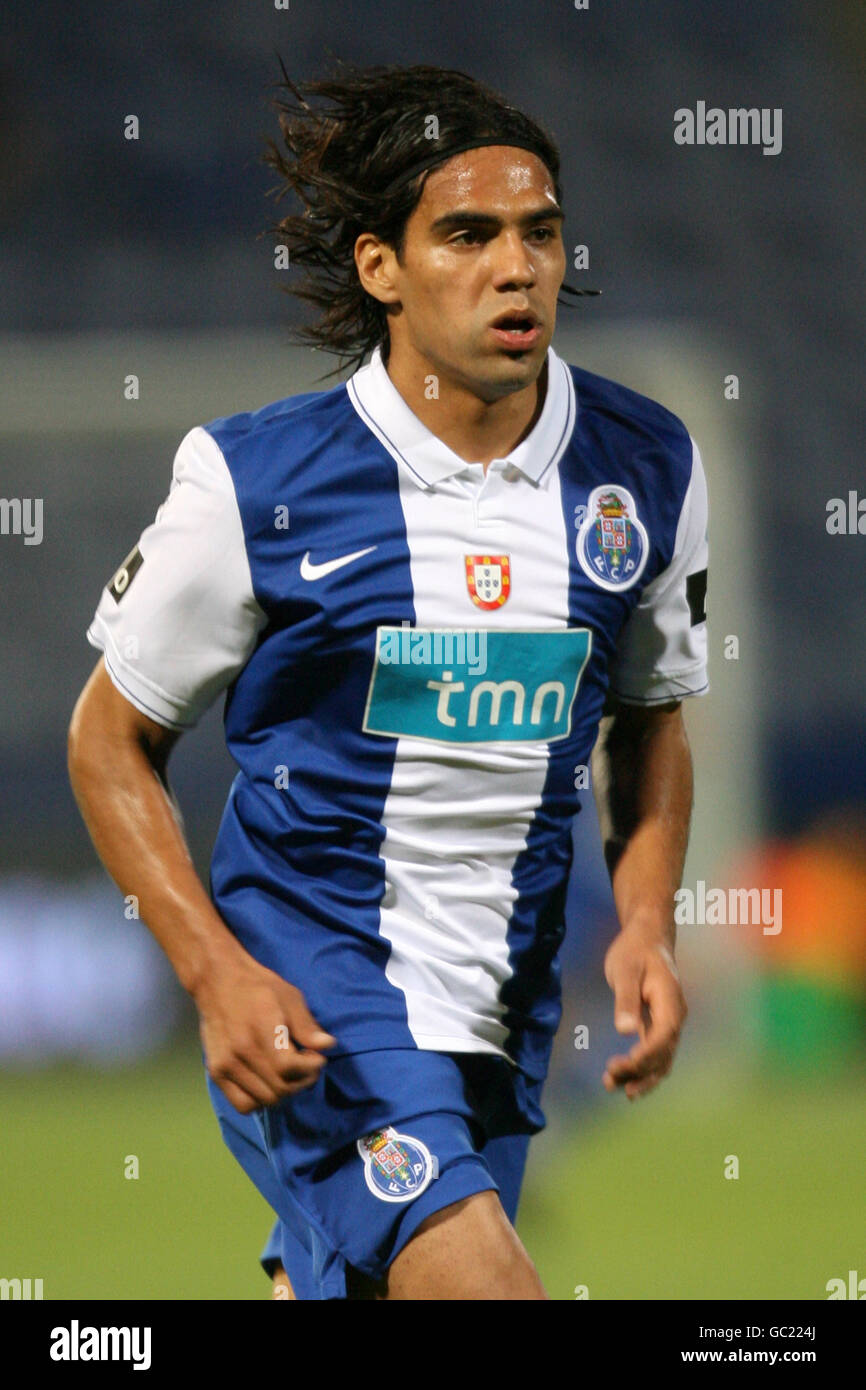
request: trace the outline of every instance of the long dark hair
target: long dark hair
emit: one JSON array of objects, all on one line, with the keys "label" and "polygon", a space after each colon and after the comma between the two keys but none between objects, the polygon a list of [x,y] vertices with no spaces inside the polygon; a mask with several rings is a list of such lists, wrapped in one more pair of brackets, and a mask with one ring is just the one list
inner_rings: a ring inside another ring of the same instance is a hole
[{"label": "long dark hair", "polygon": [[[278,115],[283,148],[269,139],[262,161],[280,175],[280,183],[269,191],[278,198],[294,192],[304,206],[302,214],[288,214],[268,229],[289,252],[289,265],[307,267],[302,283],[282,286],[285,291],[318,307],[320,314],[316,323],[294,330],[295,336],[342,358],[332,376],[348,365],[355,369],[379,343],[387,362],[389,339],[386,307],[362,288],[354,260],[354,245],[361,232],[371,232],[402,256],[407,221],[420,200],[428,169],[407,180],[399,177],[431,153],[430,116],[438,119],[438,146],[444,150],[472,140],[501,136],[497,143],[531,143],[551,173],[557,201],[561,202],[559,149],[543,128],[487,87],[463,72],[426,65],[358,67],[339,61],[334,77],[295,85],[280,58],[283,81],[272,104]],[[314,108],[307,98],[322,98],[324,104]]]}]

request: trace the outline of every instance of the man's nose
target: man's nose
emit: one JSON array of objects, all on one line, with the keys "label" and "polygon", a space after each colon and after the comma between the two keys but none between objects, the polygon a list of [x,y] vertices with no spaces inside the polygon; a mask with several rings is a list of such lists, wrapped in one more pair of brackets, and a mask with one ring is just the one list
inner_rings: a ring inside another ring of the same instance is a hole
[{"label": "man's nose", "polygon": [[535,278],[535,269],[531,253],[519,231],[515,230],[501,233],[496,240],[495,255],[495,275],[498,282],[512,282],[522,284],[531,284]]}]

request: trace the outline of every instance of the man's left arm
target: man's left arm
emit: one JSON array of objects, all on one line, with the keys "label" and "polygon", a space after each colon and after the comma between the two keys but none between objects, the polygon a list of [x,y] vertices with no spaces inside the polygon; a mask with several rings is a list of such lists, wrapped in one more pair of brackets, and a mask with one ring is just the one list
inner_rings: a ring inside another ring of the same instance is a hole
[{"label": "man's left arm", "polygon": [[687,1010],[675,962],[674,896],[681,882],[688,838],[693,788],[691,755],[678,700],[656,705],[632,705],[609,697],[592,760],[592,781],[615,903],[621,930],[605,954],[605,976],[614,993],[615,1026],[620,1033],[640,1035],[628,1054],[610,1057],[602,1080],[608,1092],[621,1088],[631,1100],[654,1088],[671,1067]]}]

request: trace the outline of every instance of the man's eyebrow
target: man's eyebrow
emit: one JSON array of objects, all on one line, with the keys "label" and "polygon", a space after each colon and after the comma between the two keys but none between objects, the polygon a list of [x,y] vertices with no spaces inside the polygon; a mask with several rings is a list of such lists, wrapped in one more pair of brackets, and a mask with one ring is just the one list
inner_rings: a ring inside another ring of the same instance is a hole
[{"label": "man's eyebrow", "polygon": [[[493,214],[477,211],[465,210],[448,212],[434,220],[430,228],[434,231],[446,230],[459,226],[502,227],[503,219]],[[528,225],[553,220],[564,220],[564,212],[557,206],[553,205],[528,212],[518,219],[521,224]]]}]

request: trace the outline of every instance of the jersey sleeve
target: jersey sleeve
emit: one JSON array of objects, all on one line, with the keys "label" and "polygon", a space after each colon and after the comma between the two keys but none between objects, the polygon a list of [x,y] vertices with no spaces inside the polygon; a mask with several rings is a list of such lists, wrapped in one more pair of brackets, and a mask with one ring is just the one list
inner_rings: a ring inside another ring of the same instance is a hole
[{"label": "jersey sleeve", "polygon": [[191,729],[247,662],[266,619],[254,596],[242,522],[231,474],[218,444],[205,429],[198,425],[183,438],[175,456],[169,495],[104,590],[86,636],[90,643],[103,651],[106,668],[115,686],[142,712],[169,729]]},{"label": "jersey sleeve", "polygon": [[708,557],[708,505],[706,481],[699,449],[692,439],[693,460],[691,478],[683,500],[671,563],[646,588],[624,627],[610,669],[610,692],[625,703],[649,705],[705,693],[709,688],[707,672],[707,629],[705,609]]}]

